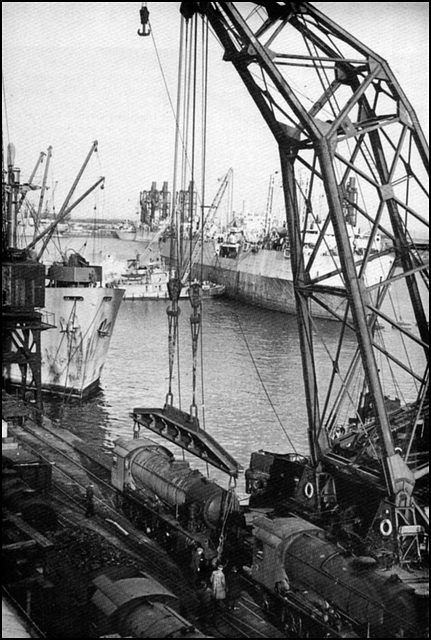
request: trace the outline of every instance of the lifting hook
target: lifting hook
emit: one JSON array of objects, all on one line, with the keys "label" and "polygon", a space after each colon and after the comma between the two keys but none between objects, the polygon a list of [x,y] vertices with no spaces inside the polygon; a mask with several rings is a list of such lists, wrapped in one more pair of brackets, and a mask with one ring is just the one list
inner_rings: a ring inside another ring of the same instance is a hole
[{"label": "lifting hook", "polygon": [[142,30],[137,29],[139,30],[137,32],[139,36],[149,36],[151,31],[149,21],[149,11],[146,5],[146,2],[144,5],[144,2],[140,10],[140,17],[142,28]]}]

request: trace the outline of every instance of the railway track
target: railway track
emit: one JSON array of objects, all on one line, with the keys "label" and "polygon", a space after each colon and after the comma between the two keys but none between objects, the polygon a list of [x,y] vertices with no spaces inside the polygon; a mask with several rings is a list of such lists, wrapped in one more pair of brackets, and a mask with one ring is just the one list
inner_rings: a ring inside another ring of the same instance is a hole
[{"label": "railway track", "polygon": [[[65,433],[56,434],[52,429],[47,432],[41,427],[17,427],[16,434],[26,447],[53,465],[53,500],[61,507],[59,517],[62,526],[66,528],[77,525],[77,513],[79,513],[78,522],[97,532],[104,532],[107,540],[130,554],[144,566],[146,572],[179,597],[185,617],[196,621],[199,617],[199,604],[195,589],[183,568],[171,559],[168,553],[155,542],[133,526],[115,507],[116,490],[107,482],[107,464],[98,453],[93,457],[91,449],[85,446],[75,446],[70,442],[65,442]],[[238,603],[239,609],[238,613],[226,609],[218,615],[215,623],[203,624],[206,632],[213,637],[240,638],[250,638],[285,637],[280,631],[268,623],[267,619],[260,613],[258,604],[247,598],[241,598]],[[97,489],[95,496],[96,515],[89,519],[85,518],[85,488],[91,480]]]},{"label": "railway track", "polygon": [[[231,635],[231,632],[227,631],[225,637],[263,638],[268,638],[267,631],[260,631],[255,625],[254,627],[248,622],[240,617],[238,616],[245,613],[248,617],[250,612],[256,617],[255,624],[263,626],[267,626],[267,622],[261,615],[257,615],[246,606],[242,600],[238,602],[240,613],[236,616],[227,614],[223,614],[219,617],[223,623],[229,626],[231,630],[233,630],[240,635],[239,636]],[[280,633],[280,636],[271,635],[271,637],[283,637]]]},{"label": "railway track", "polygon": [[[62,519],[67,522],[67,509],[71,502],[73,506],[69,512],[74,516],[78,510],[84,517],[85,507],[85,491],[89,480],[94,481],[99,490],[95,496],[96,514],[89,522],[86,518],[85,525],[100,531],[102,527],[119,540],[138,557],[143,560],[148,571],[156,578],[175,593],[179,591],[178,582],[181,576],[176,566],[170,559],[167,553],[152,540],[139,531],[115,508],[114,503],[116,491],[109,484],[65,452],[50,439],[46,438],[35,430],[31,429],[25,432],[31,436],[32,441],[28,438],[23,438],[27,448],[47,461],[54,462],[53,469],[53,484],[56,491],[55,499],[63,504],[63,510]],[[197,600],[193,589],[188,586],[182,578],[180,592],[191,601]],[[70,522],[77,522],[75,517]],[[58,438],[61,444],[63,439]],[[45,447],[49,447],[49,453]]]}]

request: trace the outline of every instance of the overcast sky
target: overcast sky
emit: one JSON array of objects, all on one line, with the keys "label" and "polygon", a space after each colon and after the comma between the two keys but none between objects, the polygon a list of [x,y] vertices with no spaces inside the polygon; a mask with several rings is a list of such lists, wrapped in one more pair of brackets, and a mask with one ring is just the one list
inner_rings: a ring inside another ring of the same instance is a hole
[{"label": "overcast sky", "polygon": [[[53,145],[51,185],[57,212],[94,140],[99,140],[99,153],[92,159],[77,195],[102,174],[106,177],[106,189],[91,196],[79,210],[79,216],[96,212],[101,216],[130,218],[135,215],[139,192],[150,187],[153,181],[172,183],[173,165],[174,120],[152,38],[138,38],[140,2],[2,2],[3,93],[2,108],[4,142],[14,142],[16,149],[16,163],[22,170],[23,180],[28,179],[40,152]],[[208,152],[207,203],[211,202],[218,187],[217,180],[232,166],[235,172],[234,205],[235,210],[264,210],[267,196],[269,175],[278,169],[278,155],[275,143],[233,69],[221,60],[221,48],[214,42],[210,48],[215,55],[214,73],[210,78],[210,119],[208,133]],[[429,2],[315,2],[317,7],[388,61],[404,91],[416,110],[427,136],[429,115]],[[175,104],[177,63],[180,16],[178,2],[148,2],[155,41],[171,97]]]}]

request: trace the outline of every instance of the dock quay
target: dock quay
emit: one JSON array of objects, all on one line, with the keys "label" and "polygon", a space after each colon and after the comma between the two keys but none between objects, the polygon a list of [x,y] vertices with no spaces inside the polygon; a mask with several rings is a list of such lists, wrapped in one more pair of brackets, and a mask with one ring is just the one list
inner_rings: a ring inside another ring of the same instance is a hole
[{"label": "dock quay", "polygon": [[[9,422],[8,437],[3,438],[3,473],[12,473],[10,468],[22,465],[28,470],[32,463],[30,456],[40,459],[52,475],[50,488],[39,496],[55,511],[59,526],[54,530],[47,522],[40,532],[35,521],[30,523],[23,520],[24,511],[13,512],[8,503],[3,518],[3,557],[6,562],[3,583],[10,600],[23,609],[41,631],[39,637],[75,638],[120,637],[231,637],[280,638],[285,636],[265,618],[253,593],[248,591],[246,583],[236,611],[222,610],[214,622],[202,619],[197,590],[190,572],[178,563],[154,540],[137,528],[116,509],[115,490],[109,484],[111,457],[46,419],[39,426],[27,416],[22,420]],[[118,574],[132,581],[137,576],[144,576],[159,586],[164,595],[163,601],[174,609],[176,617],[184,622],[178,635],[167,636],[161,627],[145,632],[147,615],[143,608],[139,623],[139,635],[122,635],[128,627],[113,624],[120,616],[107,615],[114,605],[112,600],[106,606],[107,594],[113,599],[110,589]],[[91,482],[94,486],[94,516],[86,517],[86,489]],[[25,571],[19,571],[16,567],[25,567]]]},{"label": "dock quay", "polygon": [[347,13],[343,3],[287,2],[214,2],[142,3],[131,23],[131,3],[84,3],[78,19],[64,3],[50,2],[18,13],[16,3],[3,3],[4,51],[2,190],[2,502],[3,595],[9,608],[3,637],[80,638],[429,638],[429,138],[424,66],[428,40],[425,2],[413,12],[406,4],[389,15],[383,3],[354,3]]}]

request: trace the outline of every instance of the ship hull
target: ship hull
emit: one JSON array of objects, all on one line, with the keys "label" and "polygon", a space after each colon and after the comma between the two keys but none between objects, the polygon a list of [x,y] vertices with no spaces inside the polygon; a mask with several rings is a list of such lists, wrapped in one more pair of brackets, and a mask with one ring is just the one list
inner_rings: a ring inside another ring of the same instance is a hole
[{"label": "ship hull", "polygon": [[[169,299],[169,293],[166,285],[161,285],[156,289],[150,285],[140,284],[126,284],[122,283],[118,285],[124,289],[124,300],[165,300]],[[188,292],[183,290],[180,295],[181,299],[188,296]]]},{"label": "ship hull", "polygon": [[65,391],[80,397],[87,396],[97,388],[103,370],[116,320],[124,291],[98,287],[90,288],[47,288],[45,294],[45,310],[55,314],[55,328],[43,332],[41,339],[42,363],[42,386],[45,390],[54,392]]},{"label": "ship hull", "polygon": [[[192,270],[192,276],[213,282],[225,286],[225,293],[227,297],[264,308],[291,314],[297,314],[290,258],[281,251],[260,249],[257,253],[250,250],[241,250],[236,258],[219,257],[214,241],[205,242],[199,258]],[[334,319],[334,314],[342,315],[345,308],[345,296],[328,293],[318,294],[322,304],[310,300],[311,309],[314,317]],[[311,276],[319,276],[333,271],[340,265],[337,257],[322,254],[316,261]],[[393,260],[389,255],[376,262],[375,269],[370,272],[368,285],[377,283],[386,275]],[[170,256],[170,238],[165,238],[160,243],[160,254],[169,264]],[[326,285],[344,290],[344,285],[339,275],[324,280]],[[188,247],[186,246],[183,253],[187,255]]]},{"label": "ship hull", "polygon": [[143,230],[130,231],[124,230],[116,229],[113,235],[118,239],[124,241],[130,241],[144,244],[148,245],[151,241],[153,236],[154,236],[154,232]]},{"label": "ship hull", "polygon": [[[44,322],[51,327],[41,332],[41,373],[42,389],[46,392],[66,394],[81,398],[88,397],[98,388],[123,295],[123,290],[100,287],[47,287],[45,291],[45,306],[41,311]],[[19,369],[13,366],[10,373],[10,382],[18,384],[22,381]]]},{"label": "ship hull", "polygon": [[[159,285],[155,288],[150,285],[142,284],[121,283],[119,286],[124,289],[124,300],[130,300],[134,301],[145,300],[167,300],[170,298],[167,284]],[[204,286],[202,290],[202,297],[219,297],[224,295],[225,287],[218,285],[214,285],[212,286]],[[189,291],[188,286],[184,286],[181,291],[180,296],[181,299],[189,297]],[[115,289],[116,285],[110,285]]]}]

